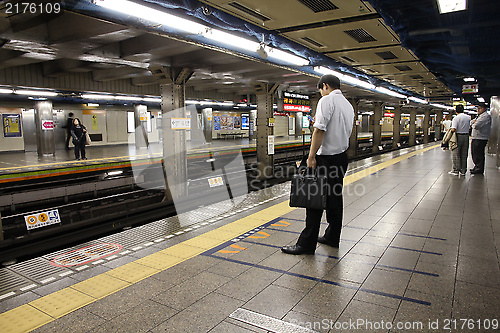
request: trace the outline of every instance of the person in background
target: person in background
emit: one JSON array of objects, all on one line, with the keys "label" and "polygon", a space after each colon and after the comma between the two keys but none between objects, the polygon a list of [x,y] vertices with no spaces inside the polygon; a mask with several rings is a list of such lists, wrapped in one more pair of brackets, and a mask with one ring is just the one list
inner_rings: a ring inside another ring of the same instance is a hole
[{"label": "person in background", "polygon": [[[448,131],[452,124],[451,115],[449,114],[447,115],[446,115],[444,120],[441,122],[443,126],[443,133],[445,133]],[[443,150],[449,149],[448,148],[448,143],[443,143],[442,146]],[[443,135],[444,137],[444,134]]]},{"label": "person in background", "polygon": [[68,115],[67,122],[66,120],[66,125],[65,125],[61,127],[66,129],[66,135],[65,148],[66,150],[70,150],[69,146],[69,142],[71,137],[71,131],[73,124],[73,115],[74,115],[71,111]]},{"label": "person in background", "polygon": [[348,159],[346,151],[349,146],[349,138],[352,131],[354,119],[354,110],[352,106],[342,93],[340,89],[340,79],[333,75],[323,75],[318,84],[318,88],[322,96],[318,103],[314,120],[314,130],[311,141],[309,154],[306,161],[307,167],[315,169],[317,167],[326,168],[329,191],[327,195],[328,205],[326,209],[326,217],[328,224],[324,236],[318,238],[323,209],[306,209],[306,225],[295,245],[282,247],[281,252],[294,255],[305,254],[314,254],[318,242],[337,248],[339,246],[343,215],[343,199],[342,194],[343,178],[348,168]]},{"label": "person in background", "polygon": [[457,115],[452,122],[451,131],[455,132],[457,136],[457,149],[452,151],[452,162],[453,166],[449,174],[454,175],[458,175],[465,176],[467,169],[467,164],[469,141],[470,116],[465,114],[463,105],[456,105],[456,111]]},{"label": "person in background", "polygon": [[75,160],[80,160],[80,152],[81,154],[81,159],[87,160],[85,150],[86,138],[85,134],[87,130],[83,125],[78,118],[73,119],[73,124],[71,128],[71,135],[73,139],[73,143],[75,147],[74,149],[75,155]]},{"label": "person in background", "polygon": [[472,122],[472,132],[471,153],[474,164],[474,168],[470,169],[471,174],[483,174],[485,165],[485,148],[487,144],[490,133],[492,120],[490,115],[486,112],[487,108],[487,103],[479,103],[477,106],[478,117]]}]

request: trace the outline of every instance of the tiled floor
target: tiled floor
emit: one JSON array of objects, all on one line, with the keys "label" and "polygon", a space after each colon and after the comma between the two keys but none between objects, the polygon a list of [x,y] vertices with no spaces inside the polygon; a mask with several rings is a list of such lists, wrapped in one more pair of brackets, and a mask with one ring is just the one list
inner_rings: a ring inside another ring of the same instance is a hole
[{"label": "tiled floor", "polygon": [[[345,189],[345,221],[339,250],[320,244],[315,255],[292,256],[281,253],[280,247],[295,242],[303,226],[304,210],[298,209],[269,220],[262,229],[216,247],[89,304],[38,328],[34,332],[212,332],[340,332],[445,332],[483,332],[500,330],[500,174],[488,156],[485,176],[454,177],[447,174],[451,165],[449,153],[436,148],[402,160],[350,184]],[[25,302],[34,300],[26,293]]]}]

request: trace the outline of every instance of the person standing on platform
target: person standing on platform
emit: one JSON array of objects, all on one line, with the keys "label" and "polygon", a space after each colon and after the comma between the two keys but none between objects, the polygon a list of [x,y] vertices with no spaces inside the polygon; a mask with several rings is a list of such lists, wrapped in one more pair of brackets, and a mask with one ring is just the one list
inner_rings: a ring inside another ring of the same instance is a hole
[{"label": "person standing on platform", "polygon": [[325,167],[326,165],[329,189],[326,213],[328,225],[324,235],[318,238],[323,209],[306,209],[306,225],[295,245],[282,247],[282,252],[295,255],[302,254],[314,254],[317,242],[339,248],[343,216],[343,200],[342,193],[343,179],[348,166],[347,150],[349,146],[349,138],[351,134],[355,115],[353,107],[343,95],[340,89],[340,79],[333,75],[323,75],[318,84],[318,88],[322,96],[318,103],[314,121],[314,130],[311,141],[309,155],[306,162],[308,168]]},{"label": "person standing on platform", "polygon": [[453,166],[449,174],[454,175],[458,175],[465,176],[467,169],[467,164],[469,141],[470,117],[464,113],[464,109],[463,105],[457,105],[456,108],[457,116],[453,119],[452,123],[451,130],[456,133],[457,137],[457,149],[452,151],[452,162]]},{"label": "person standing on platform", "polygon": [[81,154],[81,159],[87,160],[86,155],[85,149],[86,141],[86,134],[87,130],[83,125],[78,118],[73,119],[73,124],[71,128],[71,135],[73,139],[73,143],[75,147],[74,149],[75,155],[75,160],[80,160],[80,152]]},{"label": "person standing on platform", "polygon": [[471,153],[474,164],[475,164],[473,169],[470,169],[471,174],[483,174],[485,165],[485,148],[487,144],[489,138],[491,127],[491,116],[486,112],[487,108],[487,103],[480,103],[477,107],[478,116],[472,123],[472,132],[471,136],[472,140],[471,145]]},{"label": "person standing on platform", "polygon": [[[443,129],[443,133],[445,133],[448,131],[452,124],[451,115],[449,114],[444,117],[446,118],[442,121]],[[445,150],[449,148],[448,145],[448,143],[443,143],[442,146],[443,150]]]},{"label": "person standing on platform", "polygon": [[66,150],[70,150],[69,146],[69,142],[71,137],[71,131],[73,124],[73,115],[75,115],[71,112],[69,112],[67,120],[66,125],[65,125],[61,127],[66,129],[66,135],[65,148]]}]

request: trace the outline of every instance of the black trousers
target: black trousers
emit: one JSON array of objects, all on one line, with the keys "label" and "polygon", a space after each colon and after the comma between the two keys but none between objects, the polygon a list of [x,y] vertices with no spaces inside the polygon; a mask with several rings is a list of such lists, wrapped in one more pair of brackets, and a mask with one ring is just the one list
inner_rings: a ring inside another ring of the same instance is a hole
[{"label": "black trousers", "polygon": [[[317,164],[319,168],[324,167],[328,170],[328,182],[329,186],[328,203],[326,210],[326,218],[329,225],[325,232],[325,238],[331,243],[339,243],[343,217],[343,196],[342,192],[343,186],[343,179],[348,167],[348,160],[347,153],[345,152],[335,155],[316,155]],[[313,209],[306,209],[306,225],[298,239],[297,244],[307,249],[315,249],[319,233],[323,210]]]},{"label": "black trousers", "polygon": [[80,157],[80,152],[81,154],[81,158],[84,159],[86,158],[85,145],[85,140],[81,139],[83,140],[78,141],[74,141],[74,147],[75,159],[79,159]]},{"label": "black trousers", "polygon": [[484,173],[485,161],[485,148],[487,144],[488,140],[473,139],[471,143],[471,151],[472,159],[475,165],[474,170],[479,172]]}]

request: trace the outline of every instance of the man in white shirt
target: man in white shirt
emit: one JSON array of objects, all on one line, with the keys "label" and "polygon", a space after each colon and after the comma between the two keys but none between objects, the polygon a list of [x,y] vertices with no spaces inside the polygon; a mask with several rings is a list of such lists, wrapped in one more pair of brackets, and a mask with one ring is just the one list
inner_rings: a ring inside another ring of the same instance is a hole
[{"label": "man in white shirt", "polygon": [[448,174],[454,175],[458,175],[465,176],[467,169],[467,164],[469,141],[470,118],[471,117],[463,113],[464,109],[463,105],[457,105],[456,108],[457,116],[453,119],[452,123],[451,130],[455,132],[457,136],[457,148],[452,151],[452,169]]},{"label": "man in white shirt", "polygon": [[308,168],[322,168],[327,171],[329,189],[326,213],[327,221],[329,225],[325,231],[324,236],[318,237],[323,210],[319,209],[306,209],[306,225],[295,245],[282,247],[282,252],[289,254],[314,254],[318,242],[338,248],[339,246],[343,214],[343,200],[342,196],[343,178],[347,170],[348,160],[346,151],[349,146],[349,138],[352,131],[354,119],[354,110],[352,106],[342,94],[340,90],[340,79],[333,75],[323,75],[318,84],[318,88],[322,96],[318,103],[314,123],[314,131],[312,136],[309,155],[306,162]]},{"label": "man in white shirt", "polygon": [[471,153],[473,161],[475,165],[473,169],[470,170],[471,174],[484,174],[485,154],[485,148],[487,144],[489,137],[491,129],[491,116],[486,112],[487,108],[487,103],[479,103],[477,106],[478,117],[472,122],[472,132]]}]

